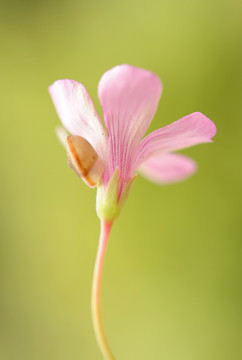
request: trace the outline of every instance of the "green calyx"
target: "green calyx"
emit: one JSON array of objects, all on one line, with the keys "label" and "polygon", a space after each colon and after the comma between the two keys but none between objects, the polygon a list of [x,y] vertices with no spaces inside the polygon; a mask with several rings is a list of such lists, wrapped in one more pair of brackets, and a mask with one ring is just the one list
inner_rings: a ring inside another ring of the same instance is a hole
[{"label": "green calyx", "polygon": [[117,168],[113,174],[105,191],[101,182],[97,187],[97,203],[96,201],[97,214],[99,218],[112,222],[119,216],[121,211],[130,191],[132,184],[136,177],[136,175],[127,183],[125,185],[121,195],[118,200],[119,182],[120,177],[119,174],[119,169]]}]

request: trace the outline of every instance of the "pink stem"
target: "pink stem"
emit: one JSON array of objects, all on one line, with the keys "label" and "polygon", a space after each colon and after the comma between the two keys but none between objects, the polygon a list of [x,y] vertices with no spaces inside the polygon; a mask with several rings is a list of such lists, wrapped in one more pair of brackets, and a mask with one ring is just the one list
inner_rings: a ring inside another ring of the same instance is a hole
[{"label": "pink stem", "polygon": [[100,304],[101,280],[105,253],[108,239],[113,223],[101,219],[101,231],[99,240],[99,244],[97,253],[93,279],[92,290],[92,313],[94,329],[97,341],[100,349],[105,360],[114,360],[114,356],[112,354],[107,342],[104,332],[102,324]]}]

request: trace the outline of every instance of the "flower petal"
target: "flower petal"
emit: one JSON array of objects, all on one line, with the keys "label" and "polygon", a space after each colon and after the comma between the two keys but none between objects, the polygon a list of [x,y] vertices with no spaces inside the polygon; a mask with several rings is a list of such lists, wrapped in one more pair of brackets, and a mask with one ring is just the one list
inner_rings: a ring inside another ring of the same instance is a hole
[{"label": "flower petal", "polygon": [[107,141],[107,135],[104,127],[96,111],[90,96],[83,85],[73,80],[57,80],[54,84],[49,87],[49,91],[55,106],[57,112],[63,124],[68,131],[74,135],[78,135],[83,137],[91,144],[98,154],[104,155]]},{"label": "flower petal", "polygon": [[131,175],[129,169],[142,138],[146,131],[156,111],[161,94],[162,86],[159,78],[154,74],[148,71],[127,65],[121,65],[115,67],[104,74],[99,82],[98,91],[99,98],[103,109],[104,116],[104,120],[108,130],[109,136],[110,173],[113,173],[118,166],[121,178],[129,178]]},{"label": "flower petal", "polygon": [[66,145],[66,142],[67,138],[69,135],[65,128],[61,125],[57,126],[55,130],[56,130],[56,134],[60,142],[64,147],[65,149]]},{"label": "flower petal", "polygon": [[211,138],[216,134],[216,127],[214,123],[204,115],[202,113],[196,112],[184,117],[181,119],[169,125],[159,129],[153,132],[144,138],[140,146],[136,163],[136,168],[146,159],[153,155],[154,153],[159,152],[167,153],[173,151],[179,150],[185,148],[201,143],[205,143],[212,142]]},{"label": "flower petal", "polygon": [[177,154],[157,154],[144,161],[141,165],[138,170],[143,176],[152,181],[159,184],[166,184],[184,180],[195,172],[197,168],[195,161],[183,155]]}]

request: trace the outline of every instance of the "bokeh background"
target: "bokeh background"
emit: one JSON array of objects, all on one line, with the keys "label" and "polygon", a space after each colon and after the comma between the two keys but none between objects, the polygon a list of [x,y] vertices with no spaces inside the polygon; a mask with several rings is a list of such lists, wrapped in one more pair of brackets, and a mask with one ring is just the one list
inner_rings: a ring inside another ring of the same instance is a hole
[{"label": "bokeh background", "polygon": [[99,112],[102,113],[97,97],[97,84],[103,72],[118,64],[127,63],[151,70],[161,76],[164,86],[162,99],[150,131],[167,124],[195,111],[202,111],[215,122],[218,130],[214,143],[187,149],[184,153],[194,158],[199,164],[199,173],[183,183],[162,187],[152,184],[138,176],[124,210],[112,233],[106,257],[102,293],[102,308],[105,327],[110,344],[118,360],[205,360],[238,360],[242,358],[242,285],[241,187],[242,75],[242,4],[240,0],[149,0],[105,0],[67,1],[1,0],[0,21],[1,56],[0,60],[1,178],[0,303],[0,358],[4,360],[102,360],[92,330],[90,307],[91,281],[99,234],[99,224],[95,211],[95,191],[86,187],[67,166],[65,152],[55,137],[55,127],[60,124],[47,91],[48,85],[59,78],[71,78],[84,83],[89,91]]}]

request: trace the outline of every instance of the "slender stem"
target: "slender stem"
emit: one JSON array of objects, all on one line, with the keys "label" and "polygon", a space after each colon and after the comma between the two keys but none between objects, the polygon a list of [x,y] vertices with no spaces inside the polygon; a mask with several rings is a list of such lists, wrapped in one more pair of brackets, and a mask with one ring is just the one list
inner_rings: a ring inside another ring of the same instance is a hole
[{"label": "slender stem", "polygon": [[100,304],[101,280],[105,253],[108,239],[113,224],[104,220],[101,220],[101,230],[98,249],[97,253],[95,266],[94,271],[92,289],[92,314],[93,320],[94,330],[99,347],[105,360],[114,360],[114,356],[112,354],[107,342],[104,332],[102,324]]}]

